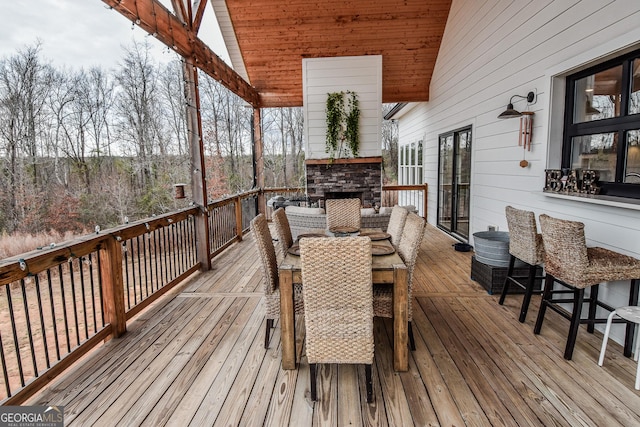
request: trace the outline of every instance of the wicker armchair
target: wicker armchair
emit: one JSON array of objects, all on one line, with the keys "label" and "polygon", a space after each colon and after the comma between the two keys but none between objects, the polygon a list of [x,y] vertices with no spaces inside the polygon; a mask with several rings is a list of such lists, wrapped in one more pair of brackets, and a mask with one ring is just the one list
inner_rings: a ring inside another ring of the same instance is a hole
[{"label": "wicker armchair", "polygon": [[408,210],[402,207],[398,206],[393,206],[387,229],[387,233],[391,235],[390,240],[393,246],[396,248],[400,240],[407,216],[409,212]]},{"label": "wicker armchair", "polygon": [[[280,294],[278,286],[279,282],[276,255],[271,235],[269,231],[267,220],[263,214],[260,214],[251,221],[250,226],[252,233],[254,234],[262,264],[265,278],[264,283],[264,297],[266,312],[266,325],[264,347],[269,348],[270,329],[273,327],[274,320],[279,318],[280,308]],[[304,313],[304,308],[301,285],[294,285],[294,306],[296,315]]]},{"label": "wicker armchair", "polygon": [[[521,210],[508,206],[505,209],[509,232],[509,247],[510,259],[504,284],[498,304],[503,305],[511,283],[512,283],[525,290],[520,312],[519,319],[521,323],[525,322],[531,298],[534,293],[535,281],[543,277],[536,277],[537,266],[544,263],[544,247],[542,239],[542,235],[537,232],[535,216],[534,212]],[[517,259],[527,264],[529,271],[526,282],[519,281],[525,277],[518,276],[513,276],[514,266]]]},{"label": "wicker armchair", "polygon": [[293,244],[293,239],[288,219],[284,209],[279,207],[272,215],[272,222],[274,226],[276,235],[278,242],[278,247],[281,258],[284,258],[288,250]]},{"label": "wicker armchair", "polygon": [[[596,307],[601,307],[611,312],[614,308],[597,300],[599,283],[622,280],[631,280],[630,305],[637,305],[638,283],[640,276],[640,260],[604,248],[596,247],[587,248],[583,223],[553,218],[547,215],[540,215],[540,222],[545,251],[545,262],[546,276],[544,293],[534,330],[539,335],[547,307],[570,320],[570,328],[564,354],[564,359],[571,360],[580,323],[588,323],[588,332],[593,332],[595,323],[605,323],[607,319],[596,319]],[[633,325],[627,324],[625,354],[630,355],[631,342],[633,338]],[[581,318],[582,305],[589,302],[589,313],[586,319]],[[574,295],[572,299],[554,298],[555,295],[570,292]],[[559,303],[569,303],[573,301],[573,308],[571,312],[561,307]],[[552,290],[554,282],[568,289],[559,291]],[[583,297],[585,288],[590,288],[590,294],[588,298]]]},{"label": "wicker armchair", "polygon": [[[407,217],[397,249],[400,256],[407,267],[408,299],[408,331],[411,350],[415,350],[415,342],[412,329],[412,292],[413,274],[419,249],[424,235],[425,223],[425,219],[413,213],[409,213]],[[393,289],[388,285],[374,284],[374,316],[392,318],[393,316]]]},{"label": "wicker armchair", "polygon": [[367,401],[372,402],[372,384],[371,369],[374,353],[372,292],[372,270],[371,241],[365,237],[346,237],[344,238],[313,238],[303,239],[300,243],[300,249],[303,289],[305,304],[306,353],[310,368],[311,396],[312,400],[317,400],[316,381],[316,364],[321,363],[366,364]]},{"label": "wicker armchair", "polygon": [[358,230],[361,228],[361,199],[327,199],[325,203],[327,222],[327,228],[330,230],[337,228],[354,228]]}]

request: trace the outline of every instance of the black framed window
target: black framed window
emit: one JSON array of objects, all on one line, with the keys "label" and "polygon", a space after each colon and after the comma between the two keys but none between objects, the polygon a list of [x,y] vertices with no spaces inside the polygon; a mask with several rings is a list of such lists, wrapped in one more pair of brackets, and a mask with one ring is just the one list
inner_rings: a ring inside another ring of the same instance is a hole
[{"label": "black framed window", "polygon": [[640,198],[640,49],[630,53],[587,69],[567,77],[567,83],[562,167],[569,169],[589,169],[599,171],[601,194],[633,198]]}]

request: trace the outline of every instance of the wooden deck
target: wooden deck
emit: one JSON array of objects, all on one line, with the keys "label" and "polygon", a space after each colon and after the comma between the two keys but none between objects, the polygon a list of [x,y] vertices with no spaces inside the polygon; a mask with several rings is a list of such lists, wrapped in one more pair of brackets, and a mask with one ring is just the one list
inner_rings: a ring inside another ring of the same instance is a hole
[{"label": "wooden deck", "polygon": [[131,324],[125,337],[111,341],[92,353],[28,404],[64,405],[66,425],[148,426],[263,425],[275,426],[350,425],[401,426],[417,425],[470,426],[508,425],[607,426],[640,426],[640,393],[633,390],[636,362],[623,357],[621,346],[610,342],[604,367],[596,366],[602,334],[588,334],[582,325],[572,362],[562,358],[568,322],[553,312],[548,313],[541,335],[535,336],[532,331],[540,297],[535,297],[525,325],[517,322],[521,296],[508,297],[505,307],[497,304],[498,295],[488,295],[479,285],[469,279],[471,253],[454,252],[451,238],[428,226],[415,273],[414,331],[418,349],[410,355],[410,372],[396,374],[392,368],[391,321],[375,319],[374,403],[366,404],[363,367],[325,366],[320,369],[318,403],[309,401],[309,374],[303,347],[303,322],[298,320],[298,349],[302,356],[298,371],[283,371],[280,366],[279,327],[275,331],[269,351],[263,348],[264,317],[261,305],[261,271],[253,239],[249,236],[214,260],[215,270],[199,275],[142,314]]}]

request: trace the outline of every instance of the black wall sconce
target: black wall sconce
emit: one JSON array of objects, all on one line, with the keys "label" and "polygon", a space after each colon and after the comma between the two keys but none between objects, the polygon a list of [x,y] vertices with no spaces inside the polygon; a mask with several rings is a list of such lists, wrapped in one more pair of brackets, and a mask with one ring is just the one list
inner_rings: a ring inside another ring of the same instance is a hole
[{"label": "black wall sconce", "polygon": [[513,98],[519,98],[526,99],[528,103],[532,103],[535,99],[535,93],[531,90],[526,96],[514,95],[511,97],[508,105],[506,110],[499,115],[498,118],[503,119],[521,117],[522,113],[514,109],[513,102]]}]

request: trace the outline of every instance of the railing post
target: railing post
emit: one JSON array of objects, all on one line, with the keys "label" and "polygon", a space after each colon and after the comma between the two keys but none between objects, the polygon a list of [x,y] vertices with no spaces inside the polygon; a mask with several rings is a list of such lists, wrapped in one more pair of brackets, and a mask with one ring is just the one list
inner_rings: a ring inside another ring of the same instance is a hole
[{"label": "railing post", "polygon": [[237,239],[238,241],[242,241],[243,236],[242,215],[242,206],[241,202],[242,202],[241,196],[236,196],[235,206],[236,228]]},{"label": "railing post", "polygon": [[118,338],[126,332],[126,318],[124,296],[124,290],[122,266],[122,245],[114,238],[107,238],[99,251],[100,261],[100,267],[101,283],[103,295],[103,308],[105,316],[105,321],[112,325],[112,337]]},{"label": "railing post", "polygon": [[428,198],[427,200],[428,194],[428,183],[424,183],[423,198],[423,214],[425,219],[429,218],[428,217],[428,209],[427,211],[428,205]]}]

